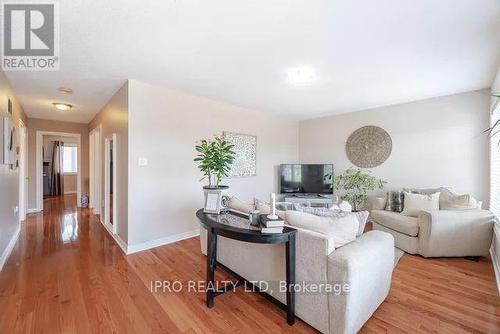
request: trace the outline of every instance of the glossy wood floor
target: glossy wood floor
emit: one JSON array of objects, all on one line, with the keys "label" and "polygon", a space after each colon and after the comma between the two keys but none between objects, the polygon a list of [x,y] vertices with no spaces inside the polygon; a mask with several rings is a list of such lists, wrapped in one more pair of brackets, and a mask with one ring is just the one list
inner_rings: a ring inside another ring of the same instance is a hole
[{"label": "glossy wood floor", "polygon": [[[205,276],[205,258],[200,254],[198,237],[124,257],[120,249],[97,220],[90,217],[89,210],[75,210],[76,196],[66,196],[65,200],[58,198],[46,199],[44,214],[33,215],[24,223],[19,241],[0,275],[0,333],[221,333],[225,332],[244,333],[315,333],[314,329],[299,320],[292,328],[286,324],[284,313],[259,295],[241,290],[219,297],[213,309],[206,309],[204,294],[184,291],[179,293],[150,292],[151,280],[203,280]],[[425,259],[420,257],[405,255],[395,270],[390,295],[360,332],[367,333],[433,332],[438,333],[500,333],[500,299],[497,294],[491,262],[484,258],[477,262],[461,259]],[[217,274],[218,279],[229,279],[222,271]]]}]

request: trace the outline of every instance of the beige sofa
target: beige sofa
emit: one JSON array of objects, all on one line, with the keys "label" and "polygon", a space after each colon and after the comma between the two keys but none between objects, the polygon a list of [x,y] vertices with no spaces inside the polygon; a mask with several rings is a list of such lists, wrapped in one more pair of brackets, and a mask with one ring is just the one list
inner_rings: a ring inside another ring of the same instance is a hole
[{"label": "beige sofa", "polygon": [[[372,231],[361,235],[351,242],[335,250],[333,238],[311,230],[291,226],[298,230],[296,237],[296,283],[328,283],[337,286],[348,282],[349,291],[340,293],[296,292],[296,316],[321,332],[338,334],[356,333],[384,300],[389,292],[394,262],[394,239],[390,234],[379,231]],[[254,244],[218,237],[217,253],[218,261],[240,275],[251,281],[265,281],[269,283],[268,293],[285,304],[285,294],[279,291],[279,281],[285,280],[284,245]],[[200,236],[202,253],[206,254],[206,230],[201,227]],[[301,213],[303,220],[312,215]]]},{"label": "beige sofa", "polygon": [[[371,217],[374,229],[390,233],[394,236],[396,247],[410,254],[419,254],[425,257],[449,257],[482,256],[488,254],[492,240],[494,221],[494,216],[490,211],[478,209],[470,209],[468,210],[443,210],[423,211],[416,217],[408,217],[396,212],[380,210],[371,210]],[[440,208],[446,208],[446,203],[454,194],[446,188],[427,189],[422,193],[428,193],[441,191]]]}]

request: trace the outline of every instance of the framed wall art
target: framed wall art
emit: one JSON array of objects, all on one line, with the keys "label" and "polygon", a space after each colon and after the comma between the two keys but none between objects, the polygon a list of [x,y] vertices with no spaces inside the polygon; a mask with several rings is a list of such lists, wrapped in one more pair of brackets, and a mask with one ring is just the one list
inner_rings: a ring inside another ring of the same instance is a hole
[{"label": "framed wall art", "polygon": [[241,177],[256,176],[256,166],[257,144],[257,137],[253,135],[243,134],[228,132],[223,133],[225,139],[234,145],[235,159],[230,172],[230,177]]}]

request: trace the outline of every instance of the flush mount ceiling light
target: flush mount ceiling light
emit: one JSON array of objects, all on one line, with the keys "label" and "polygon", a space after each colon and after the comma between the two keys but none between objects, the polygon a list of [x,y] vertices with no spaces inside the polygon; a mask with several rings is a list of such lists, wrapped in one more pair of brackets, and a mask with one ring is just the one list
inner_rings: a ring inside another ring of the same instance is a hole
[{"label": "flush mount ceiling light", "polygon": [[310,67],[294,67],[296,68],[291,68],[286,71],[288,79],[288,80],[291,84],[298,85],[306,85],[312,83],[316,78],[316,73],[314,69]]},{"label": "flush mount ceiling light", "polygon": [[63,111],[65,111],[70,110],[73,106],[71,104],[56,102],[54,103],[52,103],[56,109]]},{"label": "flush mount ceiling light", "polygon": [[71,88],[62,86],[58,88],[58,91],[63,93],[72,94],[73,92],[73,90]]}]

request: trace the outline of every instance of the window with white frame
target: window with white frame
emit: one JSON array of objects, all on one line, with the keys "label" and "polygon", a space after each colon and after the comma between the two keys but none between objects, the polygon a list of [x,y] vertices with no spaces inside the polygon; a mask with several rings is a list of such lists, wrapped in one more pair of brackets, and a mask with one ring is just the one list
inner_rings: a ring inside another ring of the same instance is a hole
[{"label": "window with white frame", "polygon": [[491,126],[498,124],[493,131],[490,141],[490,181],[490,210],[495,214],[498,219],[500,219],[500,130],[500,104],[497,104],[496,108],[493,113],[491,119]]},{"label": "window with white frame", "polygon": [[78,172],[78,155],[77,146],[75,145],[69,144],[65,144],[63,147],[63,152],[62,156],[63,162],[63,173],[66,174],[74,174]]}]

